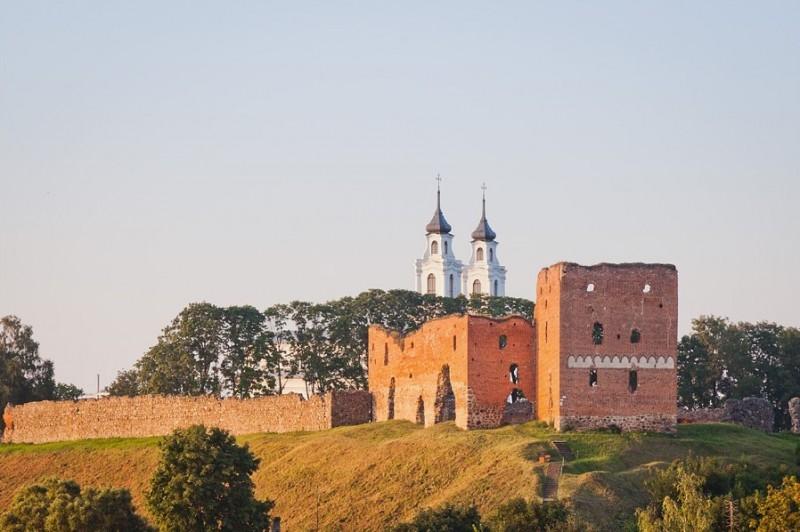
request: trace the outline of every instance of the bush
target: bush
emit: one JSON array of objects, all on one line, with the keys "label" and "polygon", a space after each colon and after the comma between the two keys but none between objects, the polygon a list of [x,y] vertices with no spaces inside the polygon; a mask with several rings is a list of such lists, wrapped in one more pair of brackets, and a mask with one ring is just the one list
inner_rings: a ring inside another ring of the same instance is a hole
[{"label": "bush", "polygon": [[239,446],[228,432],[217,428],[208,429],[200,424],[181,430],[177,430],[161,442],[162,459],[152,479],[150,489],[146,496],[148,505],[163,531],[201,531],[260,532],[269,529],[272,502],[255,500],[254,486],[250,476],[257,469],[259,461],[249,450],[248,446]]},{"label": "bush", "polygon": [[413,521],[393,527],[394,532],[472,532],[476,530],[481,530],[480,514],[475,506],[458,506],[447,504],[435,509],[427,509],[419,512]]},{"label": "bush", "polygon": [[[757,511],[760,516],[757,531],[762,532],[781,532],[789,530],[800,530],[800,483],[795,476],[784,478],[780,488],[769,487],[766,496],[756,496]],[[751,522],[751,527],[756,523]]]},{"label": "bush", "polygon": [[0,530],[11,532],[41,531],[46,532],[115,532],[120,531],[141,532],[153,530],[135,512],[128,489],[101,489],[89,488],[82,491],[79,485],[73,481],[51,478],[37,484],[26,487],[17,492],[9,508],[0,518]]}]

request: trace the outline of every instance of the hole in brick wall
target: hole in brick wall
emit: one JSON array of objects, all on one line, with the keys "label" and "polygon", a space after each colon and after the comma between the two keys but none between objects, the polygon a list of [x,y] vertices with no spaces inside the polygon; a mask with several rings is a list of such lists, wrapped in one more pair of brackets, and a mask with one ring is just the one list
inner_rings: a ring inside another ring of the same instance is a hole
[{"label": "hole in brick wall", "polygon": [[519,384],[519,369],[517,364],[511,364],[510,368],[509,369],[509,377],[511,382],[515,384]]},{"label": "hole in brick wall", "polygon": [[594,283],[589,283],[586,288],[587,293],[588,292],[592,292],[595,290],[595,286]]},{"label": "hole in brick wall", "polygon": [[629,379],[628,388],[631,393],[635,392],[638,387],[638,372],[635,370],[629,370]]},{"label": "hole in brick wall", "polygon": [[412,379],[413,375],[410,373],[409,372],[408,378],[411,379]]},{"label": "hole in brick wall", "polygon": [[516,403],[520,401],[527,401],[527,399],[522,391],[518,388],[514,388],[506,398],[506,403],[511,404]]},{"label": "hole in brick wall", "polygon": [[620,340],[621,338],[621,334],[617,334],[616,336],[617,340]]},{"label": "hole in brick wall", "polygon": [[425,420],[424,401],[420,395],[418,398],[417,404],[416,419],[416,423],[425,426]]},{"label": "hole in brick wall", "polygon": [[659,303],[659,308],[663,308],[663,303]]},{"label": "hole in brick wall", "polygon": [[411,342],[411,347],[413,350],[414,346],[414,342]]},{"label": "hole in brick wall", "polygon": [[453,350],[456,350],[457,346],[457,342],[456,338],[457,338],[454,334],[453,339]]},{"label": "hole in brick wall", "polygon": [[597,370],[595,369],[591,369],[589,375],[589,386],[594,387],[598,385],[598,379]]},{"label": "hole in brick wall", "polygon": [[389,359],[389,352],[388,343],[386,343],[385,346],[384,361],[384,365],[388,365]]},{"label": "hole in brick wall", "polygon": [[597,345],[602,344],[604,334],[603,329],[603,325],[598,322],[594,322],[592,330],[592,337],[593,343]]},{"label": "hole in brick wall", "polygon": [[455,420],[455,397],[450,380],[450,373],[449,366],[445,364],[442,367],[437,380],[437,389],[434,404],[434,422],[439,423],[445,421]]},{"label": "hole in brick wall", "polygon": [[642,291],[644,292],[642,293],[650,293],[651,291],[651,287],[649,284],[645,284]]},{"label": "hole in brick wall", "polygon": [[394,419],[395,410],[394,406],[395,400],[395,379],[393,376],[390,380],[388,395],[387,404],[387,419],[390,420]]},{"label": "hole in brick wall", "polygon": [[630,338],[630,342],[633,343],[639,343],[641,339],[641,334],[639,330],[634,328],[631,332]]},{"label": "hole in brick wall", "polygon": [[545,332],[544,330],[545,336],[545,342],[549,341],[548,340],[548,322],[545,322]]},{"label": "hole in brick wall", "polygon": [[507,345],[507,336],[505,335],[500,335],[499,338],[499,347],[500,349],[504,349]]}]

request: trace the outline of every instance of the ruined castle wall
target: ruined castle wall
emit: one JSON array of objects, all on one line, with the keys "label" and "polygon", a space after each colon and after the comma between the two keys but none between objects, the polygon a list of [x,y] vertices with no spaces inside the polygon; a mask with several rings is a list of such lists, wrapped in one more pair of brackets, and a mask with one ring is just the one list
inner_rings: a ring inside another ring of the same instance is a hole
[{"label": "ruined castle wall", "polygon": [[247,399],[169,396],[112,397],[94,400],[70,401],[42,401],[7,407],[5,417],[8,421],[2,440],[7,443],[37,443],[95,438],[161,436],[175,429],[195,424],[220,427],[234,434],[267,432],[316,431],[335,426],[367,422],[371,418],[369,393],[365,391],[347,392],[336,392],[303,400],[301,396],[294,394]]},{"label": "ruined castle wall", "polygon": [[[673,431],[677,420],[676,394],[677,324],[677,272],[674,266],[655,264],[605,264],[586,266],[568,263],[560,263],[547,269],[545,288],[556,278],[560,285],[560,297],[555,301],[548,301],[548,307],[555,304],[559,308],[553,312],[558,323],[559,393],[553,400],[559,404],[554,421],[558,428],[586,429],[614,425],[624,430],[648,430]],[[594,341],[595,324],[602,325],[602,340],[599,344]]]},{"label": "ruined castle wall", "polygon": [[453,315],[428,321],[419,329],[404,336],[377,326],[370,326],[368,342],[369,389],[373,394],[373,416],[376,421],[391,419],[403,419],[415,422],[423,422],[426,427],[435,424],[436,413],[435,409],[437,386],[443,365],[448,365],[451,385],[455,399],[455,423],[462,428],[467,428],[467,339],[468,317],[459,315]]},{"label": "ruined castle wall", "polygon": [[536,344],[536,363],[537,369],[536,384],[536,418],[553,424],[559,416],[560,379],[561,369],[561,350],[560,308],[561,288],[560,279],[561,269],[556,267],[542,269],[537,277],[536,304],[534,311],[534,320]]},{"label": "ruined castle wall", "polygon": [[[470,316],[468,333],[469,349],[468,355],[469,383],[468,410],[468,428],[481,428],[494,427],[507,423],[515,423],[532,419],[536,400],[534,332],[530,319],[516,316],[500,319],[494,319],[478,316]],[[521,391],[528,403],[527,407],[521,404],[508,405],[507,399],[514,389]],[[511,374],[512,364],[517,368],[516,374],[517,382],[513,383]],[[501,337],[504,337],[504,347],[501,347]]]}]

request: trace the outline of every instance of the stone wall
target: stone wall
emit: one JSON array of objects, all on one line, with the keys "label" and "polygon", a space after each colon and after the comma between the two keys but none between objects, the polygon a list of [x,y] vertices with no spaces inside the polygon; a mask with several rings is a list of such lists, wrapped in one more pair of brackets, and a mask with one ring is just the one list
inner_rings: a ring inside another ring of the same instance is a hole
[{"label": "stone wall", "polygon": [[722,421],[735,423],[750,428],[764,431],[765,432],[772,432],[774,428],[774,411],[772,405],[765,399],[754,397],[748,397],[740,400],[734,399],[730,399],[726,401]]},{"label": "stone wall", "polygon": [[678,411],[678,423],[710,423],[721,422],[725,412],[724,406],[719,408],[701,408],[692,410],[685,408],[680,408]]},{"label": "stone wall", "polygon": [[622,431],[637,431],[671,433],[676,431],[677,420],[675,415],[655,415],[624,416],[620,415],[592,416],[563,416],[555,421],[556,426],[563,431],[581,431],[612,428],[616,428]]},{"label": "stone wall", "polygon": [[788,409],[791,420],[791,433],[800,433],[800,398],[796,397],[791,399],[788,403]]},{"label": "stone wall", "polygon": [[220,427],[234,434],[266,432],[315,431],[337,426],[369,422],[371,418],[371,399],[368,391],[339,391],[305,400],[299,395],[294,394],[246,399],[170,396],[115,397],[92,400],[54,402],[50,401],[35,402],[17,406],[7,406],[3,417],[8,421],[2,438],[4,443],[37,443],[95,438],[162,436],[175,429],[195,424]]}]

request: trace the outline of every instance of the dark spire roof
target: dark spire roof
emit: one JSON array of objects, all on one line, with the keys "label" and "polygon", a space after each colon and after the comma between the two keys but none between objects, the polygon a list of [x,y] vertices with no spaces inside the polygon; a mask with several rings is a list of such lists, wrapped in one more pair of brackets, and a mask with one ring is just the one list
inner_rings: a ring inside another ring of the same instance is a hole
[{"label": "dark spire roof", "polygon": [[482,215],[477,228],[472,232],[471,236],[473,240],[492,241],[496,238],[496,234],[490,227],[486,218],[486,214],[485,185],[483,186]]},{"label": "dark spire roof", "polygon": [[[426,226],[426,230],[427,234],[437,233],[440,234],[448,234],[452,229],[444,217],[440,205],[440,188],[437,183],[437,203],[435,212],[430,222]],[[441,180],[437,174],[437,181]]]}]

